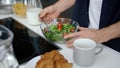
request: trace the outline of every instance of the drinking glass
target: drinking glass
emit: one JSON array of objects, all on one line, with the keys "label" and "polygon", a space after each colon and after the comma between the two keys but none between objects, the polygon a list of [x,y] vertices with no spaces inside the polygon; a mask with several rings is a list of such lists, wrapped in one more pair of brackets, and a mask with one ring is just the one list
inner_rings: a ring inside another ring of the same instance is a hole
[{"label": "drinking glass", "polygon": [[18,63],[14,55],[13,49],[12,46],[13,33],[8,29],[4,26],[2,25],[0,25],[0,68],[18,68]]},{"label": "drinking glass", "polygon": [[29,0],[27,3],[27,7],[28,5],[26,15],[27,23],[31,25],[40,25],[39,16],[40,12],[42,9],[41,1],[39,0]]}]

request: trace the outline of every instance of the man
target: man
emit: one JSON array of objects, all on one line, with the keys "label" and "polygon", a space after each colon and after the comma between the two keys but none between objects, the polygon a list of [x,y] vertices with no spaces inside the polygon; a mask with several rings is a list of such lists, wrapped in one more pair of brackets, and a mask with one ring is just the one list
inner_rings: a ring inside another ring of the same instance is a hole
[{"label": "man", "polygon": [[[118,51],[120,51],[120,6],[119,8],[120,4],[120,0],[89,0],[59,0],[59,1],[52,5],[42,10],[41,13],[40,19],[50,20],[51,19],[56,17],[61,14],[60,13],[64,11],[70,7],[74,5],[73,18],[74,20],[78,21],[80,26],[79,29],[81,31],[73,33],[72,33],[64,37],[66,39],[71,37],[84,38],[89,38],[97,42],[98,43],[102,43]],[[66,43],[68,47],[72,47],[72,42],[76,39],[72,39],[67,42]]]}]

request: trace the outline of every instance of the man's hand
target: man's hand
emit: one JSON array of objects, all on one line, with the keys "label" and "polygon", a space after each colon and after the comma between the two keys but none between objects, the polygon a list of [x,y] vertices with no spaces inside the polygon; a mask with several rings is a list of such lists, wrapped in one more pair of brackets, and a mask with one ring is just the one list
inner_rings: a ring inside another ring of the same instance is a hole
[{"label": "man's hand", "polygon": [[69,2],[68,4],[68,0],[58,0],[56,3],[45,8],[40,12],[40,20],[49,21],[53,20],[52,19],[57,17],[63,12],[69,8],[74,5],[75,1],[76,0],[69,0]]},{"label": "man's hand", "polygon": [[100,30],[95,29],[91,29],[82,27],[79,27],[79,30],[81,31],[69,34],[64,37],[66,39],[71,38],[73,39],[68,40],[66,43],[68,47],[72,47],[74,45],[72,44],[75,39],[80,38],[88,38],[93,40],[97,42],[97,43],[101,43],[107,41],[105,38],[107,37],[104,37],[104,33],[100,33]]},{"label": "man's hand", "polygon": [[59,12],[59,9],[58,11],[54,5],[50,5],[52,6],[47,7],[40,12],[40,20],[50,21],[50,20],[59,16],[61,12]]}]

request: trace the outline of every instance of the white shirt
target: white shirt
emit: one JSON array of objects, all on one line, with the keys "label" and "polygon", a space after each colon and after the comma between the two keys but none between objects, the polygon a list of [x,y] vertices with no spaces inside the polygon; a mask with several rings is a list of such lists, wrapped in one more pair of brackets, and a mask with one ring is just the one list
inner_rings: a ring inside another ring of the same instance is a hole
[{"label": "white shirt", "polygon": [[89,28],[91,28],[98,29],[99,27],[100,18],[102,5],[103,0],[90,0],[89,7],[89,17],[90,21]]}]

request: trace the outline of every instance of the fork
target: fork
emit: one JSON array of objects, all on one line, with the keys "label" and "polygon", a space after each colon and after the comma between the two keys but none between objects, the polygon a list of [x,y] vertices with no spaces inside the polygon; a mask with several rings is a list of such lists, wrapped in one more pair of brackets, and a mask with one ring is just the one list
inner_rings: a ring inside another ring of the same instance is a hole
[{"label": "fork", "polygon": [[44,20],[41,21],[46,25],[46,31],[48,32],[52,32],[53,33],[50,29],[46,21]]}]

